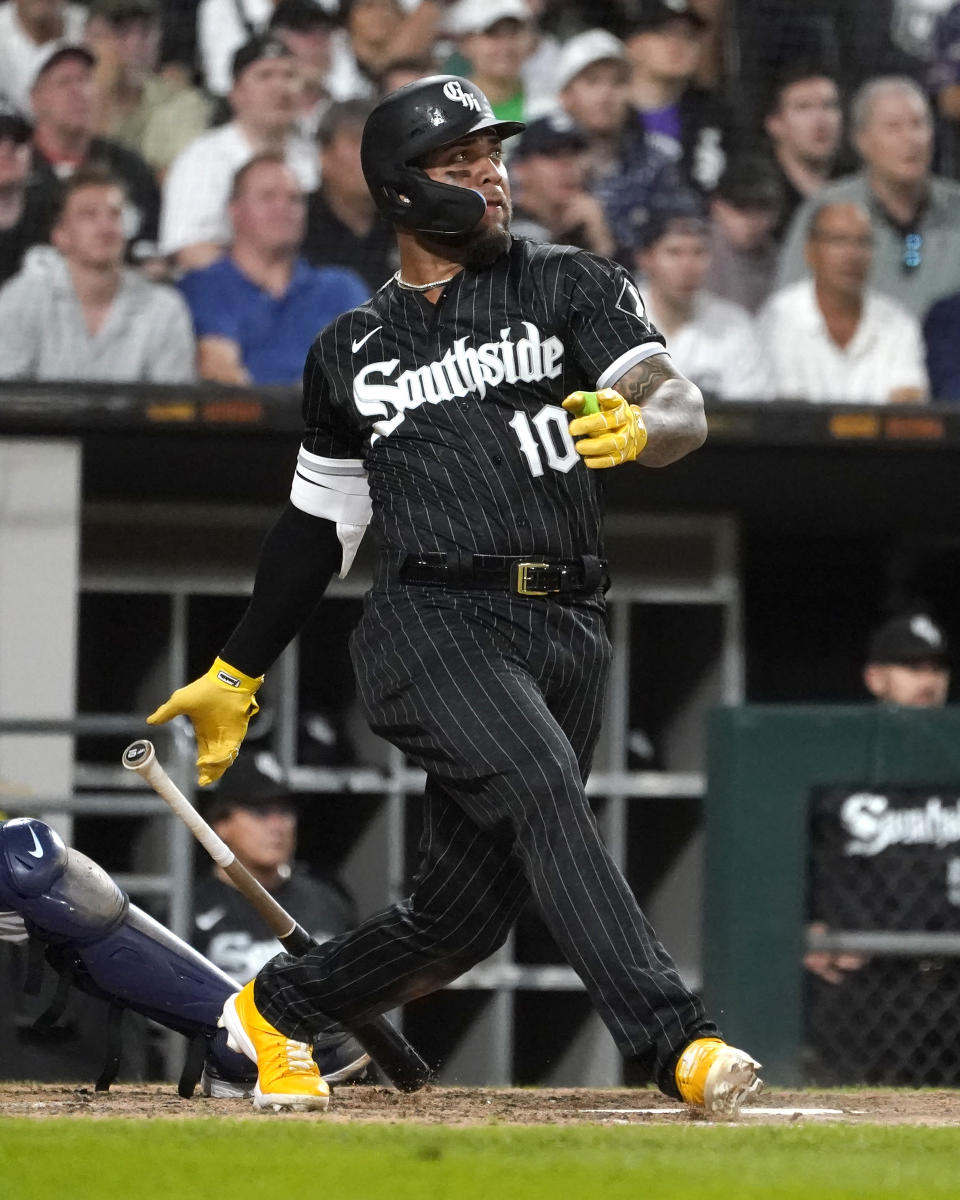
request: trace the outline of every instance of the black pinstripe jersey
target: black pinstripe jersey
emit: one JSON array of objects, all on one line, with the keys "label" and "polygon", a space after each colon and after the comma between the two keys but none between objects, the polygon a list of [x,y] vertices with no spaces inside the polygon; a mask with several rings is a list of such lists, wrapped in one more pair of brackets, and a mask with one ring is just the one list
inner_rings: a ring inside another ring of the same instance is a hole
[{"label": "black pinstripe jersey", "polygon": [[340,316],[320,333],[309,353],[304,374],[304,450],[327,459],[363,459],[373,508],[372,525],[388,547],[408,551],[445,551],[562,557],[601,553],[601,473],[588,471],[574,447],[561,401],[572,391],[610,386],[638,361],[663,350],[663,338],[647,321],[642,301],[630,276],[621,266],[578,249],[517,240],[490,268],[462,271],[445,287],[436,305],[391,280],[364,305]]}]

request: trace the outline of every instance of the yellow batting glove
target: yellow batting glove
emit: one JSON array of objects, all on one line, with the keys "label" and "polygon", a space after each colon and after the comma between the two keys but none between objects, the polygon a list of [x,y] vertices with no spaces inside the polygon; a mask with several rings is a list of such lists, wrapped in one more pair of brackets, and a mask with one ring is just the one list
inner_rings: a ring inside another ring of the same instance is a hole
[{"label": "yellow batting glove", "polygon": [[218,657],[205,675],[173,693],[169,700],[147,717],[147,724],[158,725],[182,715],[189,717],[193,725],[197,747],[198,783],[205,786],[219,779],[236,758],[247,731],[249,720],[260,709],[254,697],[264,678],[253,678],[234,668]]},{"label": "yellow batting glove", "polygon": [[604,389],[596,393],[586,392],[574,392],[563,401],[563,407],[576,418],[570,422],[569,429],[572,436],[579,439],[575,444],[587,467],[593,469],[604,469],[637,459],[648,441],[641,407],[629,404],[615,389]]}]

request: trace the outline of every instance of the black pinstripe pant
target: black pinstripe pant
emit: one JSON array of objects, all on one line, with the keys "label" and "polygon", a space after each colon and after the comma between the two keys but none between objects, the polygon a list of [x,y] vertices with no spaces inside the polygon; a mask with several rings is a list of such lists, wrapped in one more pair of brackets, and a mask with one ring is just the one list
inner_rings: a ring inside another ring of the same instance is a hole
[{"label": "black pinstripe pant", "polygon": [[602,603],[590,599],[567,603],[437,588],[399,586],[369,594],[351,648],[361,694],[372,728],[410,756],[428,775],[420,865],[411,896],[300,959],[279,954],[256,979],[256,1002],[263,1014],[288,1036],[310,1041],[324,1016],[350,1020],[373,1015],[441,987],[500,947],[525,900],[532,894],[552,935],[583,982],[623,1054],[642,1060],[664,1089],[673,1092],[672,1065],[690,1038],[713,1031],[697,998],[687,991],[602,841],[583,789],[599,730],[610,651]]}]

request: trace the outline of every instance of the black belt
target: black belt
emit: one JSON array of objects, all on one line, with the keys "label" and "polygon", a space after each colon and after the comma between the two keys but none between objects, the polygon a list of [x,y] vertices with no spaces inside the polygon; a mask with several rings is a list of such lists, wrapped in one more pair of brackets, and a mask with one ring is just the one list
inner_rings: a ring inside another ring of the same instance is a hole
[{"label": "black belt", "polygon": [[402,582],[420,585],[503,590],[520,596],[537,597],[560,594],[589,594],[607,586],[606,562],[595,556],[586,555],[573,559],[547,559],[534,556],[527,558],[459,552],[443,553],[406,554],[400,561],[398,575]]}]

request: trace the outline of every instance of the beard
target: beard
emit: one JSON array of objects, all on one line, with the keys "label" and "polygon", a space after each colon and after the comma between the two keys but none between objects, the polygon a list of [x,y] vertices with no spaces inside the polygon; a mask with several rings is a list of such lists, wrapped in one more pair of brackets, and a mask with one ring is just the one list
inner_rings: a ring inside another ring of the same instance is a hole
[{"label": "beard", "polygon": [[512,215],[512,207],[508,199],[504,208],[504,220],[502,224],[478,226],[466,234],[451,235],[441,234],[418,234],[417,239],[422,246],[462,264],[466,268],[476,270],[487,268],[510,249],[511,242],[510,223]]},{"label": "beard", "polygon": [[464,253],[463,261],[466,268],[476,270],[488,267],[509,249],[511,243],[510,222],[512,210],[508,200],[503,210],[505,217],[505,223],[478,228],[467,235],[462,244]]},{"label": "beard", "polygon": [[466,268],[474,270],[483,269],[490,266],[509,249],[511,242],[509,228],[501,226],[483,229],[469,235],[464,244],[463,264]]}]

